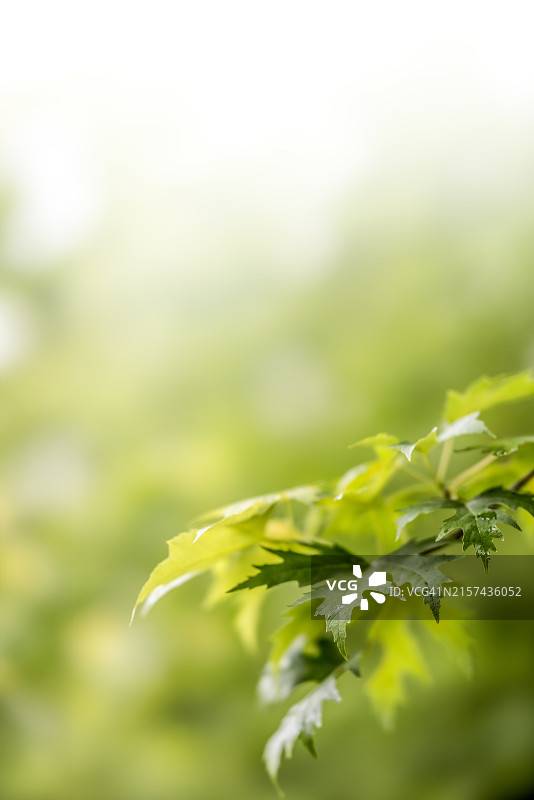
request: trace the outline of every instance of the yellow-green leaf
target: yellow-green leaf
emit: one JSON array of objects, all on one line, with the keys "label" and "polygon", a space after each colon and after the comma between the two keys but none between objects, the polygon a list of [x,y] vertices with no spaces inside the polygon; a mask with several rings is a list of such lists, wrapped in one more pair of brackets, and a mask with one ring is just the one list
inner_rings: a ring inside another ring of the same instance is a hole
[{"label": "yellow-green leaf", "polygon": [[424,454],[428,453],[438,442],[437,433],[437,427],[434,427],[427,435],[414,442],[401,442],[391,445],[392,449],[398,449],[410,463],[414,452],[420,452]]},{"label": "yellow-green leaf", "polygon": [[264,515],[273,508],[276,504],[293,500],[310,506],[320,493],[318,486],[306,485],[292,488],[239,501],[207,513],[199,518],[199,522],[203,521],[208,523],[197,528],[196,539],[200,538],[207,531],[218,525],[236,525],[250,520],[257,516]]},{"label": "yellow-green leaf", "polygon": [[364,688],[371,701],[374,708],[386,728],[392,727],[396,710],[405,700],[405,678],[414,678],[427,684],[430,680],[430,675],[419,645],[412,628],[406,620],[378,620],[369,634],[369,640],[379,644],[381,649],[379,662],[369,677],[364,680]]},{"label": "yellow-green leaf", "polygon": [[478,410],[481,411],[502,404],[527,397],[534,396],[534,379],[530,371],[509,375],[500,375],[492,378],[483,377],[469,385],[463,393],[452,390],[448,390],[444,413],[444,418],[450,422]]},{"label": "yellow-green leaf", "polygon": [[221,559],[226,558],[261,541],[263,534],[261,526],[247,528],[218,526],[212,529],[209,534],[197,540],[195,531],[183,533],[168,542],[169,554],[167,558],[158,564],[141,590],[135,608],[143,604],[144,614],[165,594],[191,577],[210,568]]}]

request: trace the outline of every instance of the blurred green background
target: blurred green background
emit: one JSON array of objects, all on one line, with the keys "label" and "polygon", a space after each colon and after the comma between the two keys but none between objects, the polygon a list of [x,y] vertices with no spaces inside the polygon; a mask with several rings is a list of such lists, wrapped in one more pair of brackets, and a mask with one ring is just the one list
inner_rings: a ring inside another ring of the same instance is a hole
[{"label": "blurred green background", "polygon": [[[252,40],[229,40],[245,50],[259,96],[250,98],[247,83],[225,90],[212,52],[204,78],[160,65],[169,83],[137,82],[138,49],[118,77],[104,57],[92,84],[70,49],[41,82],[14,81],[2,98],[6,123],[0,136],[0,260],[3,283],[0,299],[2,389],[1,528],[0,794],[3,800],[205,800],[275,797],[261,762],[262,747],[286,708],[259,708],[254,688],[269,647],[266,638],[284,612],[282,595],[266,609],[258,652],[246,652],[233,627],[231,607],[203,608],[203,578],[171,593],[144,619],[127,626],[139,588],[166,551],[165,542],[205,510],[245,497],[340,474],[355,462],[347,444],[383,429],[411,440],[436,424],[446,388],[461,389],[480,375],[521,370],[534,363],[534,203],[533,98],[516,92],[523,61],[503,84],[488,67],[485,86],[499,85],[499,103],[478,91],[479,61],[468,57],[479,5],[470,4],[462,57],[451,63],[448,45],[458,42],[453,21],[446,25],[437,58],[429,52],[435,33],[432,17],[420,22],[427,38],[411,61],[394,60],[418,39],[405,19],[400,44],[382,61],[367,54],[369,75],[350,51],[332,67],[316,65],[323,21],[317,14],[301,45],[302,65],[293,66],[299,14],[289,15],[287,39],[279,39],[276,14],[262,46],[260,20],[239,18]],[[353,679],[343,678],[343,704],[328,704],[314,762],[300,745],[281,773],[282,784],[290,798],[521,798],[534,783],[534,629],[531,623],[480,623],[474,679],[436,658],[431,686],[412,685],[394,731],[385,734]],[[368,166],[358,173],[351,143],[357,126],[339,111],[356,107],[363,129],[384,133]],[[532,404],[522,404],[494,420],[513,424],[502,434],[532,431]],[[215,126],[178,101],[182,87],[218,106]],[[334,89],[338,103],[318,140],[313,132]],[[281,64],[272,73],[263,63],[273,39],[282,50]],[[153,28],[152,54],[167,41],[163,16]],[[333,57],[342,32],[336,20],[325,34]],[[381,42],[379,19],[365,19],[372,43]],[[425,63],[435,95],[428,97],[418,68]],[[201,42],[201,12],[193,25],[193,42]],[[494,18],[489,50],[503,34]],[[237,19],[221,11],[227,35]],[[96,174],[103,179],[95,202],[91,190]],[[118,37],[120,14],[116,10],[110,29]],[[116,85],[103,87],[109,71]],[[22,36],[23,21],[11,20]]]}]

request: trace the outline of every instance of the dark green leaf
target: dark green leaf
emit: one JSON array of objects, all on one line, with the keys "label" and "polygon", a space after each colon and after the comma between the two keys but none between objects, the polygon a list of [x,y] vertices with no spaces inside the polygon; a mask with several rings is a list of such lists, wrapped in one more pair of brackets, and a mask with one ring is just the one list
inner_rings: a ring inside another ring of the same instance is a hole
[{"label": "dark green leaf", "polygon": [[460,529],[463,533],[463,551],[472,545],[477,555],[481,557],[486,572],[488,568],[490,553],[496,551],[494,539],[503,539],[503,534],[496,523],[502,523],[510,525],[520,530],[519,525],[512,517],[497,507],[502,504],[514,510],[522,507],[534,516],[534,497],[530,494],[511,491],[497,487],[485,491],[458,507],[455,514],[444,521],[437,539],[438,540]]},{"label": "dark green leaf", "polygon": [[451,580],[439,570],[441,566],[460,557],[455,555],[421,555],[413,554],[399,555],[397,551],[389,556],[385,556],[373,564],[374,569],[383,569],[390,573],[395,583],[399,586],[407,582],[414,588],[427,588],[436,590],[434,594],[429,594],[424,597],[424,603],[429,606],[435,620],[439,622],[440,599],[439,590],[442,584]]},{"label": "dark green leaf", "polygon": [[458,509],[455,515],[444,522],[437,539],[439,539],[460,528],[463,532],[462,547],[465,551],[469,546],[473,546],[477,555],[482,559],[485,571],[487,571],[489,562],[490,552],[496,552],[494,539],[504,539],[503,535],[496,523],[496,512],[488,511],[478,514],[474,514],[465,506],[464,509]]},{"label": "dark green leaf", "polygon": [[474,450],[478,450],[483,454],[491,454],[500,457],[509,455],[518,451],[519,448],[528,444],[534,444],[534,436],[528,435],[498,439],[488,444],[476,445],[457,450],[456,452],[465,452]]},{"label": "dark green leaf", "polygon": [[337,648],[343,659],[348,660],[345,643],[346,641],[346,628],[348,623],[348,619],[326,618],[326,629],[327,633],[332,633],[333,640]]},{"label": "dark green leaf", "polygon": [[431,513],[444,508],[455,508],[460,504],[456,501],[442,497],[434,497],[404,509],[400,509],[404,512],[396,521],[397,529],[397,540],[399,539],[405,527],[421,515]]},{"label": "dark green leaf", "polygon": [[[296,581],[299,586],[310,585],[311,575],[311,555],[321,554],[324,558],[324,566],[328,569],[328,555],[332,556],[332,567],[339,567],[339,555],[348,555],[348,551],[338,546],[329,546],[315,543],[307,552],[296,552],[289,550],[280,551],[266,547],[262,549],[280,558],[280,562],[252,566],[259,572],[229,590],[231,592],[247,589],[251,589],[255,587],[265,585],[269,588],[287,582]],[[304,545],[299,543],[301,549]]]},{"label": "dark green leaf", "polygon": [[500,487],[496,487],[485,491],[468,503],[469,506],[479,503],[485,504],[487,507],[491,504],[504,505],[514,510],[521,508],[525,510],[532,516],[534,516],[534,495],[529,493],[517,492]]},{"label": "dark green leaf", "polygon": [[[358,578],[358,597],[350,604],[343,604],[339,594],[328,590],[326,580],[313,586],[310,593],[306,598],[318,598],[322,600],[315,612],[315,616],[324,616],[326,621],[326,631],[332,633],[335,642],[343,658],[348,659],[345,646],[347,625],[350,621],[353,609],[358,608],[364,592],[370,590],[380,592],[390,588],[392,584],[388,581],[379,587],[370,586],[369,579],[374,570],[374,566],[369,564],[362,559],[358,557],[363,573],[362,578]],[[332,572],[331,579],[336,578],[336,573]],[[339,563],[335,566],[339,571]],[[343,576],[343,572],[338,574]]]}]

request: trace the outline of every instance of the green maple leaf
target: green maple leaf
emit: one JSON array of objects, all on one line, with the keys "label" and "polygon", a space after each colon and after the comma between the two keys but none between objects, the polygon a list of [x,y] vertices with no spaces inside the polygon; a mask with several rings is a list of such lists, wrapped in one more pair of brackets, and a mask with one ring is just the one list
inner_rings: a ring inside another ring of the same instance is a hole
[{"label": "green maple leaf", "polygon": [[518,451],[520,447],[529,444],[534,444],[534,436],[530,435],[511,437],[496,440],[488,444],[480,445],[475,445],[457,450],[456,452],[463,452],[475,450],[479,450],[483,454],[491,454],[500,457],[506,456],[514,453]]},{"label": "green maple leaf", "polygon": [[[258,695],[263,702],[270,703],[280,701],[286,698],[296,686],[309,681],[319,682],[323,680],[338,666],[344,662],[334,642],[323,635],[316,639],[312,638],[301,632],[293,640],[290,644],[280,655],[279,659],[274,663],[271,659],[266,663],[258,684]],[[317,622],[313,625],[317,630]]]},{"label": "green maple leaf", "polygon": [[534,517],[534,497],[530,494],[516,492],[496,487],[483,492],[464,504],[459,504],[454,515],[445,520],[438,535],[437,541],[458,530],[462,531],[462,547],[464,551],[469,547],[473,546],[477,555],[482,559],[485,571],[487,571],[491,552],[496,552],[495,539],[503,540],[503,535],[497,523],[506,524],[521,530],[516,520],[497,506],[503,505],[515,510],[523,508]]},{"label": "green maple leaf", "polygon": [[486,434],[493,437],[494,435],[479,417],[480,411],[477,410],[471,413],[442,426],[439,430],[436,426],[425,436],[413,442],[399,440],[397,437],[383,433],[362,440],[352,446],[369,446],[374,448],[378,456],[383,456],[384,449],[396,450],[403,454],[410,463],[415,452],[425,455],[429,452],[438,444],[460,436],[472,434]]},{"label": "green maple leaf", "polygon": [[384,455],[384,449],[400,451],[410,463],[414,452],[428,453],[438,442],[437,437],[437,427],[434,427],[427,435],[414,442],[402,441],[395,436],[384,433],[362,439],[350,447],[364,446],[373,448],[379,457]]},{"label": "green maple leaf", "polygon": [[328,700],[336,702],[341,702],[334,675],[330,675],[302,700],[291,707],[285,716],[276,732],[269,738],[264,751],[264,759],[267,771],[273,781],[277,786],[277,777],[283,754],[287,759],[291,757],[295,743],[300,739],[312,754],[316,757],[316,752],[313,738],[316,730],[322,726],[322,719],[323,703]]},{"label": "green maple leaf", "polygon": [[383,569],[390,573],[395,583],[399,586],[407,582],[414,588],[434,590],[434,594],[430,593],[424,596],[424,603],[429,606],[435,620],[439,623],[440,600],[440,588],[442,584],[451,580],[439,568],[444,565],[459,558],[460,556],[443,554],[435,555],[402,554],[402,547],[401,549],[390,555],[394,557],[385,556],[373,564],[374,569]]},{"label": "green maple leaf", "polygon": [[370,630],[368,642],[379,645],[379,660],[370,674],[364,678],[364,689],[371,701],[385,728],[392,729],[396,708],[405,701],[407,679],[428,683],[431,679],[431,673],[420,646],[416,630],[407,620],[381,620]]},{"label": "green maple leaf", "polygon": [[[404,699],[404,679],[430,679],[414,629],[404,620],[382,619],[371,627],[362,625],[363,649],[347,660],[346,646],[347,626],[365,588],[365,577],[376,569],[388,572],[394,583],[437,592],[422,595],[435,620],[439,621],[441,585],[449,580],[442,570],[447,562],[460,557],[437,553],[447,535],[461,536],[463,551],[473,547],[486,569],[504,524],[520,529],[514,512],[534,514],[534,494],[497,487],[486,490],[469,499],[455,499],[477,473],[476,488],[516,478],[523,465],[509,466],[483,459],[444,486],[453,440],[464,435],[493,435],[479,416],[484,409],[534,395],[534,378],[530,372],[479,379],[463,392],[448,392],[441,426],[413,442],[383,433],[357,443],[374,449],[374,460],[354,466],[338,480],[271,493],[235,503],[207,514],[190,530],[169,541],[169,556],[156,567],[137,598],[145,611],[171,589],[207,570],[212,576],[207,602],[215,603],[242,589],[254,589],[237,595],[234,604],[240,605],[239,628],[250,641],[257,623],[259,604],[270,588],[289,581],[305,587],[311,582],[310,555],[324,555],[330,578],[347,576],[339,569],[339,554],[360,562],[364,574],[357,585],[359,598],[344,606],[338,593],[325,591],[326,581],[319,581],[289,609],[290,620],[273,638],[273,646],[258,689],[264,701],[282,700],[305,681],[319,682],[315,689],[290,709],[264,751],[268,772],[275,781],[283,754],[289,757],[298,738],[315,754],[313,737],[322,720],[323,703],[327,700],[339,701],[335,678],[347,669],[358,674],[360,660],[374,642],[377,646],[362,684],[385,723],[390,723],[396,706]],[[397,522],[397,539],[418,516],[449,510],[453,512],[442,524],[436,540],[409,541],[392,554],[394,508],[422,498],[427,498],[401,510]],[[534,442],[534,434],[497,439],[469,448],[493,456],[510,455]],[[388,485],[401,469],[425,484],[425,488],[413,486],[388,491]],[[382,554],[372,565],[349,551],[365,548],[375,535]],[[444,497],[429,497],[429,479],[406,465],[417,457]],[[437,467],[428,460],[427,452],[445,442]],[[452,627],[432,626],[436,640],[446,638]],[[349,549],[318,543],[315,539],[338,541],[340,536]],[[514,484],[522,489],[532,475],[528,472]],[[325,618],[325,628],[312,617],[311,609]]]},{"label": "green maple leaf", "polygon": [[291,551],[281,551],[268,548],[262,548],[268,552],[279,557],[280,561],[273,563],[252,565],[258,572],[227,591],[233,592],[265,585],[269,588],[287,582],[296,581],[299,586],[310,585],[310,555]]},{"label": "green maple leaf", "polygon": [[402,441],[395,444],[391,445],[392,449],[398,449],[410,463],[414,452],[420,452],[424,454],[428,453],[438,442],[437,437],[437,427],[434,427],[427,435],[413,442]]},{"label": "green maple leaf", "polygon": [[489,430],[483,421],[479,419],[480,411],[477,410],[460,418],[456,419],[452,422],[443,426],[437,435],[437,441],[441,443],[454,438],[465,435],[482,434],[486,434],[495,438],[494,434]]},{"label": "green maple leaf", "polygon": [[434,497],[400,510],[404,512],[396,521],[397,531],[397,540],[399,539],[407,525],[422,515],[432,513],[440,509],[455,508],[460,504],[456,501],[442,497]]},{"label": "green maple leaf", "polygon": [[453,390],[448,390],[444,413],[444,418],[450,422],[476,411],[482,411],[486,409],[534,395],[534,379],[530,371],[511,375],[502,375],[491,378],[483,377],[471,384],[465,391],[460,393]]},{"label": "green maple leaf", "polygon": [[219,525],[230,526],[235,526],[252,520],[256,517],[264,516],[278,505],[292,501],[300,503],[310,507],[322,493],[318,486],[308,486],[304,485],[239,501],[207,513],[198,518],[199,523],[204,522],[204,525],[195,526],[196,536],[195,542],[208,531]]},{"label": "green maple leaf", "polygon": [[272,648],[258,684],[258,694],[262,702],[271,703],[285,699],[296,686],[307,681],[322,681],[335,668],[343,665],[359,677],[359,653],[355,654],[346,664],[337,647],[331,638],[325,636],[324,630],[312,616],[311,609],[311,601],[290,606],[285,615],[287,619],[271,638]]},{"label": "green maple leaf", "polygon": [[523,508],[534,517],[534,496],[527,494],[496,487],[484,491],[466,503],[446,498],[432,498],[407,508],[397,521],[398,537],[407,525],[423,514],[427,514],[445,508],[455,508],[455,514],[444,521],[437,537],[437,541],[456,531],[462,531],[462,546],[464,551],[472,545],[477,555],[481,557],[486,572],[488,568],[490,552],[496,552],[494,539],[504,539],[498,523],[509,525],[521,530],[515,519],[497,506],[503,505],[514,510]]},{"label": "green maple leaf", "polygon": [[371,447],[377,457],[372,461],[359,464],[349,470],[339,479],[335,491],[336,499],[348,494],[365,502],[371,501],[377,497],[400,467],[401,460],[391,446],[399,442],[398,438],[385,433],[380,433],[375,436],[369,437],[358,442],[350,447],[363,446]]},{"label": "green maple leaf", "polygon": [[348,660],[346,648],[346,638],[347,634],[346,631],[348,620],[346,619],[340,619],[327,617],[326,622],[326,632],[332,634],[333,640],[339,652],[344,660]]},{"label": "green maple leaf", "polygon": [[195,531],[184,532],[168,542],[169,556],[157,565],[140,591],[134,610],[142,604],[144,614],[169,591],[202,572],[209,569],[215,564],[263,540],[263,526],[251,524],[246,526],[234,527],[219,526],[210,531],[208,535],[198,540]]},{"label": "green maple leaf", "polygon": [[494,487],[481,493],[475,498],[468,503],[472,506],[481,503],[503,505],[515,510],[522,508],[528,512],[531,516],[534,516],[534,495],[530,493],[508,490],[501,487]]},{"label": "green maple leaf", "polygon": [[287,582],[296,581],[299,586],[305,586],[310,585],[311,575],[311,555],[322,555],[324,560],[322,564],[327,569],[329,565],[328,556],[333,556],[331,566],[334,568],[339,566],[339,555],[349,555],[348,551],[338,546],[330,546],[317,543],[309,546],[310,549],[304,549],[305,543],[296,545],[303,549],[300,553],[292,550],[277,550],[267,547],[263,547],[264,550],[278,557],[281,561],[274,563],[251,565],[259,571],[254,575],[230,589],[229,592],[239,591],[265,585],[269,588]]},{"label": "green maple leaf", "polygon": [[[346,648],[346,628],[350,621],[354,604],[343,605],[340,595],[329,590],[325,579],[312,587],[310,593],[296,602],[300,603],[315,598],[323,600],[316,609],[315,616],[324,616],[326,623],[326,631],[332,634],[335,643],[344,659],[348,659]],[[378,589],[369,584],[369,579],[374,570],[374,566],[357,556],[353,556],[360,564],[363,574],[358,580],[358,592],[360,599],[365,591],[369,590],[380,591],[391,586],[391,582],[387,581]],[[345,577],[345,571],[339,572],[339,562],[335,566],[339,573],[333,572],[329,578]]]},{"label": "green maple leaf", "polygon": [[486,572],[488,568],[490,553],[496,551],[494,539],[503,540],[503,535],[500,529],[496,524],[497,516],[495,512],[488,511],[480,514],[474,514],[465,507],[458,509],[454,515],[445,521],[438,536],[438,540],[459,529],[462,531],[462,549],[466,550],[469,546],[473,546],[477,556],[481,557]]},{"label": "green maple leaf", "polygon": [[[254,565],[259,572],[228,591],[233,592],[265,585],[269,588],[284,583],[295,581],[300,586],[309,586],[311,581],[311,555],[322,555],[321,569],[339,570],[339,555],[358,558],[361,563],[366,564],[363,560],[338,546],[329,546],[316,543],[313,550],[307,552],[279,551],[264,547],[264,549],[281,559],[278,563],[272,564]],[[329,594],[315,614],[325,615],[326,621],[326,632],[331,633],[341,655],[347,661],[347,655],[345,646],[347,619],[339,619],[335,616],[344,608],[346,613],[346,606],[340,606],[338,598],[333,601]],[[324,597],[324,588],[313,587],[311,593],[297,601],[298,606],[311,597]],[[332,560],[329,564],[328,556],[332,556]],[[332,606],[328,605],[328,601],[333,602]]]}]

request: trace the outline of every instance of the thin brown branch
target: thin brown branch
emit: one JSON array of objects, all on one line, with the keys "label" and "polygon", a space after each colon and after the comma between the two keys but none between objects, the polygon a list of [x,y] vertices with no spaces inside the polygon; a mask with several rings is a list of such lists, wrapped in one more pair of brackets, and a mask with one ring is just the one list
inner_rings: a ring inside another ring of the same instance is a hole
[{"label": "thin brown branch", "polygon": [[509,487],[511,491],[518,491],[524,487],[534,477],[534,467],[531,470]]}]

